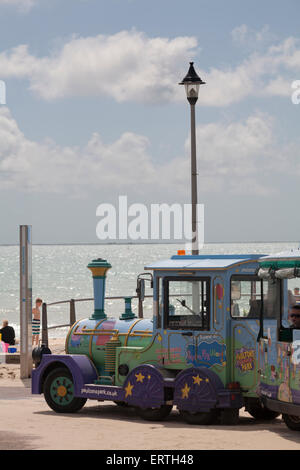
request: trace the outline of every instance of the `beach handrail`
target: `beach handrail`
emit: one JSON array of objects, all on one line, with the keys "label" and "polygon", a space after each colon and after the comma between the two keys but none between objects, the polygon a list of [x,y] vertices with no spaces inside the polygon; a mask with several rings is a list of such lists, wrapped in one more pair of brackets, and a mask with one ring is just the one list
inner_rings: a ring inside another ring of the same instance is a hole
[{"label": "beach handrail", "polygon": [[70,324],[74,324],[76,321],[76,316],[75,303],[74,299],[71,299],[70,302]]},{"label": "beach handrail", "polygon": [[47,304],[44,302],[43,301],[42,308],[42,344],[48,347],[48,329],[47,312]]},{"label": "beach handrail", "polygon": [[[43,302],[42,307],[42,342],[47,348],[49,341],[48,334],[48,330],[53,329],[72,326],[76,321],[76,303],[79,302],[94,301],[94,298],[85,298],[73,299],[58,301],[49,303]],[[48,326],[48,307],[63,304],[69,304],[69,323],[65,324]],[[108,296],[104,298],[107,300],[122,300],[126,296]],[[142,318],[142,312],[140,312],[140,308],[141,302],[139,302],[139,317]],[[144,298],[152,298],[154,295],[145,295]],[[139,299],[139,295],[135,295],[130,297]]]}]

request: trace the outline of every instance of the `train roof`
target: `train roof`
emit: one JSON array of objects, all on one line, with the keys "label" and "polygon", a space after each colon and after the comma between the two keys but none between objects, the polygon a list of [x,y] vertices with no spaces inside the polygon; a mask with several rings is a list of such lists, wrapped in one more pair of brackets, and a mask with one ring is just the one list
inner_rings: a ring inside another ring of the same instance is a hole
[{"label": "train roof", "polygon": [[170,259],[157,261],[145,266],[145,269],[154,270],[175,269],[173,270],[182,269],[198,269],[196,270],[205,269],[226,269],[232,266],[246,262],[257,261],[261,257],[266,255],[258,254],[235,254],[229,255],[173,255]]},{"label": "train roof", "polygon": [[271,268],[275,270],[283,268],[289,268],[300,267],[300,249],[299,248],[277,253],[262,257],[259,261],[262,268]]}]

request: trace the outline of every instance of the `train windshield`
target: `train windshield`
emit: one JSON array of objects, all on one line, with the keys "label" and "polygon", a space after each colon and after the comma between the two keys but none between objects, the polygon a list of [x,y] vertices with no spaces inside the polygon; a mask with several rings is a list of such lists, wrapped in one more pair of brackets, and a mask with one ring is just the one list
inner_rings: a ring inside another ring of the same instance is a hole
[{"label": "train windshield", "polygon": [[183,278],[164,278],[164,324],[165,328],[180,329],[194,329],[209,330],[209,304],[210,280],[207,278]]}]

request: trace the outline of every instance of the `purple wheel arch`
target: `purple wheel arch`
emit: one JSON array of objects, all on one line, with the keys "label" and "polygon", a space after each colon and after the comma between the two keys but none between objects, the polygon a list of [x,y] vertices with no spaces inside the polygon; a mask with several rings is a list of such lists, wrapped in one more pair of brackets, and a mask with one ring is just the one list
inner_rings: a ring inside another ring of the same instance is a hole
[{"label": "purple wheel arch", "polygon": [[164,404],[164,379],[162,375],[155,366],[146,364],[137,367],[132,370],[127,377],[123,387],[125,391],[125,400],[129,405],[142,407],[143,408],[157,408]]}]

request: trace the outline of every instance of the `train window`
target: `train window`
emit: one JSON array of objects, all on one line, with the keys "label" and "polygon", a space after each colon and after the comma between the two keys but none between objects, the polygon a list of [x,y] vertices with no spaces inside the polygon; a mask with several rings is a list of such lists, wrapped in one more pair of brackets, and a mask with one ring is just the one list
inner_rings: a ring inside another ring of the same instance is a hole
[{"label": "train window", "polygon": [[188,329],[209,330],[210,292],[210,282],[208,278],[183,278],[177,277],[175,278],[165,278],[164,283],[164,327],[174,329]]},{"label": "train window", "polygon": [[288,293],[287,297],[288,307],[288,326],[291,326],[293,322],[290,316],[291,311],[292,307],[296,305],[300,305],[300,293],[299,282],[299,278],[293,278],[291,279],[287,279],[287,287]]},{"label": "train window", "polygon": [[242,276],[236,275],[231,277],[231,316],[235,318],[259,318],[262,306],[263,306],[264,318],[275,318],[280,311],[280,281],[268,280],[262,280],[255,276]]}]

